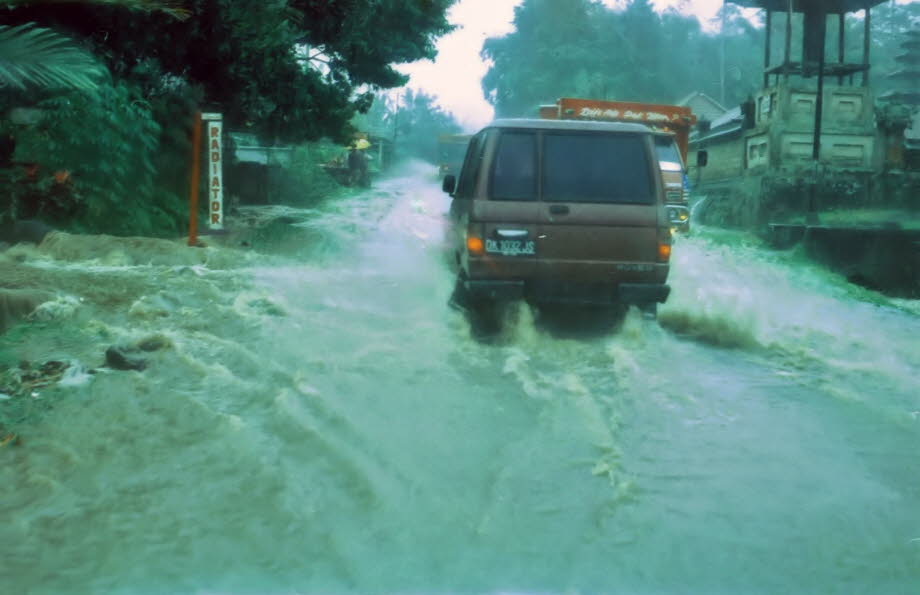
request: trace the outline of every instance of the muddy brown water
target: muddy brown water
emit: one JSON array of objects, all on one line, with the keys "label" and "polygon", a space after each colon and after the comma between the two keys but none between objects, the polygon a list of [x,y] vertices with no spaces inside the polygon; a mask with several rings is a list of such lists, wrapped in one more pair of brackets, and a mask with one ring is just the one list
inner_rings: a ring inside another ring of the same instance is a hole
[{"label": "muddy brown water", "polygon": [[[178,244],[139,244],[113,238],[60,236],[47,246],[14,248],[0,255],[0,265],[18,281],[57,294],[38,315],[0,336],[0,363],[59,360],[72,365],[60,384],[28,397],[44,403],[15,425],[22,443],[0,447],[0,582],[9,593],[321,593],[354,592],[445,593],[911,592],[920,582],[920,348],[920,308],[857,288],[791,254],[768,252],[744,237],[700,228],[674,245],[673,295],[653,322],[631,312],[613,322],[586,322],[580,314],[548,316],[522,305],[512,309],[504,334],[487,342],[474,338],[462,313],[448,307],[452,283],[441,244],[447,203],[430,168],[418,165],[362,194],[313,211],[288,210],[283,227],[248,237],[249,248],[213,246],[197,253]],[[168,337],[167,348],[150,353],[144,372],[100,369],[107,346]]]}]

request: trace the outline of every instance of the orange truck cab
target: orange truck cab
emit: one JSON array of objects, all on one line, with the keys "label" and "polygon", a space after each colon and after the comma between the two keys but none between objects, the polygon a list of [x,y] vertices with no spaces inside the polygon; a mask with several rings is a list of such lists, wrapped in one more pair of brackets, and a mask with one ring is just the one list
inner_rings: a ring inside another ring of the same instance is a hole
[{"label": "orange truck cab", "polygon": [[689,107],[670,105],[572,98],[560,98],[555,104],[541,106],[538,111],[541,119],[586,120],[639,123],[648,126],[654,133],[655,145],[666,193],[667,211],[672,228],[679,231],[689,231],[689,191],[686,175],[686,168],[690,129],[698,120]]}]

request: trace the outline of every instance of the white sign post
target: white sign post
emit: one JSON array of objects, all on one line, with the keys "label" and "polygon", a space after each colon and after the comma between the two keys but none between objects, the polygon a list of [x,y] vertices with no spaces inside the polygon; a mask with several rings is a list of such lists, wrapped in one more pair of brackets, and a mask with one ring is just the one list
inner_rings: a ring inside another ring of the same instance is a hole
[{"label": "white sign post", "polygon": [[219,230],[223,229],[223,191],[222,168],[222,115],[218,113],[202,113],[202,119],[206,125],[206,138],[208,159],[207,164],[209,225],[211,229]]}]

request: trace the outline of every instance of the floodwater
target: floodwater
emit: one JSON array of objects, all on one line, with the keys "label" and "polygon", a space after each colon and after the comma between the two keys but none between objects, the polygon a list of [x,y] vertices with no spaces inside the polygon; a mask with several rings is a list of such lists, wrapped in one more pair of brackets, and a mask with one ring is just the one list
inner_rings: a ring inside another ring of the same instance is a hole
[{"label": "floodwater", "polygon": [[[189,249],[177,243],[55,235],[39,247],[17,246],[0,255],[6,283],[52,289],[59,297],[26,322],[0,336],[0,363],[66,361],[70,366],[59,384],[0,401],[20,442],[0,447],[0,583],[5,593],[911,593],[920,586],[920,308],[857,288],[790,253],[769,252],[742,235],[703,229],[676,240],[671,280],[673,295],[654,322],[631,312],[612,322],[574,313],[540,313],[522,305],[511,312],[504,333],[485,342],[472,333],[462,312],[448,306],[452,285],[441,240],[447,203],[430,168],[416,166],[366,192],[317,210],[248,209],[248,218],[284,214],[283,221],[247,238],[248,248]],[[105,349],[153,338],[166,348],[144,353],[144,371],[103,369]]]}]

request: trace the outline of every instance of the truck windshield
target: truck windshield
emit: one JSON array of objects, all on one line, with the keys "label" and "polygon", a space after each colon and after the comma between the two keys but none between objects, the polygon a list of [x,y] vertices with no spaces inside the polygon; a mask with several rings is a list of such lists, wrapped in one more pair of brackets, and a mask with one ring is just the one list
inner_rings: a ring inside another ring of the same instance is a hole
[{"label": "truck windshield", "polygon": [[641,135],[613,134],[579,134],[549,133],[544,136],[543,189],[544,201],[563,201],[652,204],[654,200],[644,140]]},{"label": "truck windshield", "polygon": [[682,171],[681,159],[673,138],[669,136],[655,136],[655,146],[660,168],[663,171]]},{"label": "truck windshield", "polygon": [[449,144],[445,143],[440,145],[440,159],[442,163],[455,162],[462,162],[467,148],[468,143],[453,143]]}]

